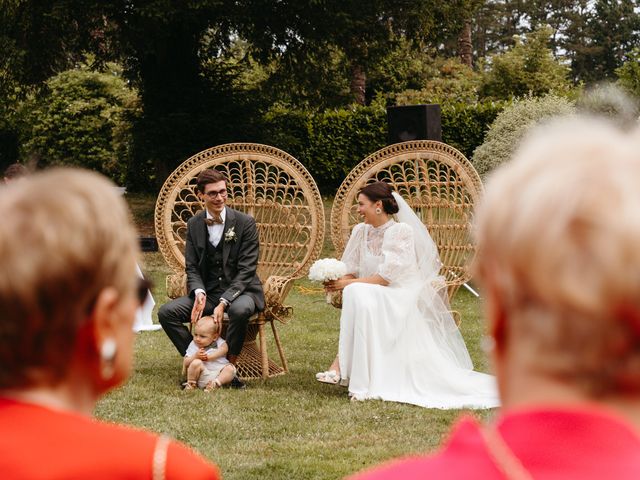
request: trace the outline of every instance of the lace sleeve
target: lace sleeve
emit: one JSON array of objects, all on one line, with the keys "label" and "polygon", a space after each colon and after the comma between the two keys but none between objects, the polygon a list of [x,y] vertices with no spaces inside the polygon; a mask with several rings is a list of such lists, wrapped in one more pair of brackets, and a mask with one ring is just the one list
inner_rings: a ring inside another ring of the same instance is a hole
[{"label": "lace sleeve", "polygon": [[356,224],[353,229],[341,259],[343,263],[345,263],[347,267],[347,273],[359,277],[360,254],[363,243],[364,227],[365,227],[364,223]]},{"label": "lace sleeve", "polygon": [[395,283],[403,276],[412,271],[416,264],[413,230],[409,225],[402,223],[398,223],[389,229],[385,234],[382,246],[382,253],[384,258],[378,269],[378,274],[390,283]]}]

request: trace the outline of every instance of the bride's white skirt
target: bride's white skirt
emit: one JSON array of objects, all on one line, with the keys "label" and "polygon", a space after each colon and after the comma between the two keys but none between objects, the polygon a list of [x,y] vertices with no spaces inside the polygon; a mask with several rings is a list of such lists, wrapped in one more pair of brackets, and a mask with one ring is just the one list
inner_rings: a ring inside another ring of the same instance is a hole
[{"label": "bride's white skirt", "polygon": [[339,350],[341,375],[349,379],[349,393],[357,399],[379,399],[407,403],[432,408],[448,409],[461,408],[489,408],[499,406],[499,402],[495,377],[459,366],[447,352],[447,347],[435,339],[429,321],[417,306],[418,291],[413,287],[407,286],[403,288],[355,282],[346,287],[343,293],[343,307],[341,316]]}]

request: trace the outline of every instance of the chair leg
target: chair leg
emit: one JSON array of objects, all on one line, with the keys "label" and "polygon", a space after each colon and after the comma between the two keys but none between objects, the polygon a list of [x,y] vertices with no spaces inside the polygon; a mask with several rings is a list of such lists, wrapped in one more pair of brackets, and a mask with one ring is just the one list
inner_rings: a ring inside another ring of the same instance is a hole
[{"label": "chair leg", "polygon": [[288,364],[285,356],[283,351],[279,335],[276,329],[275,322],[271,321],[271,325],[275,342],[276,344],[281,361],[282,367],[285,373],[288,373]]},{"label": "chair leg", "polygon": [[265,381],[269,376],[269,364],[265,333],[264,326],[264,322],[261,321],[258,326],[259,330],[258,333],[260,345],[260,349],[262,370],[262,377]]}]

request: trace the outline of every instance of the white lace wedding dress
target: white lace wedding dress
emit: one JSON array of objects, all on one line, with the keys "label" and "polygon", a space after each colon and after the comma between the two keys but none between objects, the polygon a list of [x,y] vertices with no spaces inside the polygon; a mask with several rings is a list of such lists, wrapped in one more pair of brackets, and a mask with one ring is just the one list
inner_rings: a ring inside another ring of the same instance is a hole
[{"label": "white lace wedding dress", "polygon": [[357,399],[379,399],[413,404],[425,407],[445,409],[462,408],[488,408],[499,406],[495,377],[472,370],[473,366],[462,338],[448,310],[448,305],[432,286],[439,279],[437,267],[439,263],[435,246],[422,225],[432,249],[431,260],[425,263],[420,257],[428,253],[415,251],[416,227],[391,220],[377,229],[367,224],[357,224],[353,231],[342,258],[350,273],[360,278],[378,274],[389,282],[388,286],[354,282],[344,289],[340,325],[339,358],[341,375],[349,380],[349,394]]}]

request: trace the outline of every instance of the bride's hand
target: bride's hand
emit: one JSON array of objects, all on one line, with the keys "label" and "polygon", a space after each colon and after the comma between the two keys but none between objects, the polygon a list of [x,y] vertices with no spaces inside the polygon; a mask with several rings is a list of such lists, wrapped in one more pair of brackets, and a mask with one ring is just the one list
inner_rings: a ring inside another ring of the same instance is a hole
[{"label": "bride's hand", "polygon": [[333,292],[338,291],[343,289],[350,283],[351,279],[344,277],[337,280],[329,281],[324,283],[325,289],[328,292]]}]

